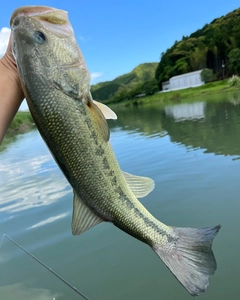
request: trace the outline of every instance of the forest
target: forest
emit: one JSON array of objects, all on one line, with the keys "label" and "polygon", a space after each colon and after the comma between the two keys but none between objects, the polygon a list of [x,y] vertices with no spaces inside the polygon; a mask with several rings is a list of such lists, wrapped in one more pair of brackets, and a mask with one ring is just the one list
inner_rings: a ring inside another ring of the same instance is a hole
[{"label": "forest", "polygon": [[204,69],[211,72],[207,72],[208,78],[204,82],[214,81],[228,78],[234,74],[240,76],[240,8],[229,13],[225,16],[215,19],[209,24],[204,25],[203,28],[192,33],[189,37],[183,36],[181,41],[175,41],[172,47],[161,53],[160,63],[149,63],[141,64],[129,73],[121,76],[112,81],[99,83],[91,87],[91,91],[94,99],[101,101],[106,101],[106,103],[119,102],[147,95],[151,95],[162,89],[162,82],[167,81],[173,76],[180,75],[185,73]]},{"label": "forest", "polygon": [[193,71],[207,68],[213,70],[213,76],[212,80],[218,80],[229,77],[234,74],[240,74],[240,9],[236,9],[225,16],[215,19],[209,24],[207,24],[200,29],[193,33],[188,37],[183,36],[181,41],[176,41],[172,47],[161,54],[161,59],[156,70],[156,79],[160,88],[162,83],[163,82],[174,76]]}]

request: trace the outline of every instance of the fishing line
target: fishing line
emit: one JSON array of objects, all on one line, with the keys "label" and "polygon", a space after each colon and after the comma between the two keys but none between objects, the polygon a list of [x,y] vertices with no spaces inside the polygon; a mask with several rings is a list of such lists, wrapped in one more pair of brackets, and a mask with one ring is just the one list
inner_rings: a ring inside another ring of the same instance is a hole
[{"label": "fishing line", "polygon": [[0,251],[2,246],[4,236],[4,234],[1,239],[0,246]]},{"label": "fishing line", "polygon": [[[5,237],[13,243],[27,254],[36,261],[49,271],[59,279],[67,285],[78,294],[83,298],[86,300],[90,300],[89,298],[80,292],[77,288],[72,285],[62,277],[59,275],[49,267],[41,261],[36,257],[29,252],[19,244],[7,235],[5,234],[3,234],[3,237]],[[3,241],[3,238],[2,239]]]}]

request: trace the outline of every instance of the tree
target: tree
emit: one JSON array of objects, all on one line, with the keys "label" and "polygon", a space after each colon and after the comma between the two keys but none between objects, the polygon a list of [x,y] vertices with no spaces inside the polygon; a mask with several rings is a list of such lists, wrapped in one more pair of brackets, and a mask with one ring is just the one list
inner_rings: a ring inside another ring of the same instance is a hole
[{"label": "tree", "polygon": [[203,69],[200,75],[201,76],[201,80],[206,83],[207,82],[211,81],[213,78],[213,71],[210,69]]},{"label": "tree", "polygon": [[228,56],[229,60],[229,69],[235,73],[236,74],[240,75],[240,50],[239,48],[235,48],[230,51]]},{"label": "tree", "polygon": [[177,75],[183,74],[189,72],[189,65],[186,58],[181,58],[177,60],[174,67],[174,70],[176,70]]},{"label": "tree", "polygon": [[[197,70],[207,68],[212,70],[215,78],[222,78],[223,71],[222,66],[223,61],[227,63],[226,72],[227,76],[232,74],[233,72],[240,75],[240,8],[239,8],[222,17],[216,19],[202,28],[193,33],[188,37],[183,37],[181,41],[176,41],[171,48],[162,54],[159,64],[156,70],[156,78],[160,87],[163,81],[166,81],[170,77]],[[228,60],[230,60],[230,64],[229,66]]]},{"label": "tree", "polygon": [[190,62],[192,71],[200,70],[201,69],[206,68],[206,52],[207,54],[206,48],[201,50],[197,47],[196,47],[193,52],[189,55],[190,58]]}]

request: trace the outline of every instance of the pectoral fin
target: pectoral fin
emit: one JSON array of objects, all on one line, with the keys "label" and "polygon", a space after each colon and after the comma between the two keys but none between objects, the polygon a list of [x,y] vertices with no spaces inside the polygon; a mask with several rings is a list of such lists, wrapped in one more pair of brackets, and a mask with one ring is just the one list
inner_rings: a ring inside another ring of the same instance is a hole
[{"label": "pectoral fin", "polygon": [[138,198],[142,198],[146,196],[154,189],[155,185],[154,181],[151,178],[138,176],[127,173],[122,171],[123,174],[130,188],[134,195]]},{"label": "pectoral fin", "polygon": [[117,119],[117,115],[107,106],[102,103],[98,102],[94,100],[93,101],[93,102],[101,111],[106,119],[112,119],[116,120]]},{"label": "pectoral fin", "polygon": [[72,234],[74,235],[78,235],[89,229],[94,226],[102,222],[103,222],[103,220],[94,214],[86,205],[80,198],[74,190],[73,216],[72,217]]},{"label": "pectoral fin", "polygon": [[[93,117],[96,123],[103,138],[106,142],[109,141],[110,135],[110,131],[106,120],[103,114],[96,104],[92,101],[91,97],[89,97],[87,103],[87,104],[91,111],[93,115]],[[91,94],[88,95],[91,96]]]}]

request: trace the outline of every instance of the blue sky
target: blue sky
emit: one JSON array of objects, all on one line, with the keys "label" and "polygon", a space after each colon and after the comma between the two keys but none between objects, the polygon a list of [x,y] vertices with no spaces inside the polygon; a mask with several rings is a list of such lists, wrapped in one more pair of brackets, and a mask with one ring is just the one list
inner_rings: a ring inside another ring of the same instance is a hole
[{"label": "blue sky", "polygon": [[176,40],[181,40],[182,36],[187,36],[198,29],[209,23],[214,19],[222,16],[239,7],[239,1],[232,0],[228,1],[205,0],[199,1],[178,0],[166,1],[140,0],[136,1],[126,0],[117,1],[103,0],[88,0],[64,1],[60,0],[56,1],[52,0],[46,1],[30,1],[11,0],[3,3],[0,12],[0,56],[5,47],[4,40],[8,34],[3,28],[9,26],[9,20],[12,13],[17,7],[24,5],[45,5],[67,10],[69,13],[69,18],[73,26],[77,40],[85,58],[89,70],[92,75],[92,84],[99,82],[113,79],[130,71],[141,63],[148,62],[158,62],[160,58],[161,53],[173,45]]}]

